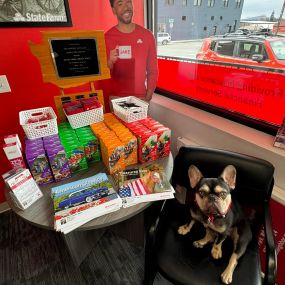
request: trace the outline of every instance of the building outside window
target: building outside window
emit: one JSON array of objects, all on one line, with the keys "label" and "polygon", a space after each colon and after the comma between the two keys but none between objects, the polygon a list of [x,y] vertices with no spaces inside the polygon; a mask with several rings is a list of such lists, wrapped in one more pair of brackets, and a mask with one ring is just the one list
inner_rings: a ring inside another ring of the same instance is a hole
[{"label": "building outside window", "polygon": [[182,16],[182,21],[186,21],[186,16]]},{"label": "building outside window", "polygon": [[215,3],[215,0],[208,0],[208,2],[207,6],[210,7],[214,7]]},{"label": "building outside window", "polygon": [[174,0],[165,0],[165,5],[174,5]]},{"label": "building outside window", "polygon": [[213,21],[215,17],[213,16],[211,16],[211,21]]},{"label": "building outside window", "polygon": [[237,27],[237,20],[234,20],[234,24],[233,29],[235,31]]},{"label": "building outside window", "polygon": [[182,6],[185,6],[183,7],[187,6],[187,0],[182,0]]},{"label": "building outside window", "polygon": [[158,32],[166,32],[166,24],[164,23],[160,23],[156,24],[158,25]]},{"label": "building outside window", "polygon": [[230,0],[223,0],[223,5],[224,7],[228,7],[229,1]]},{"label": "building outside window", "polygon": [[194,0],[194,6],[201,6],[202,2],[202,0]]},{"label": "building outside window", "polygon": [[236,0],[236,8],[240,8],[241,6],[241,1],[243,0]]}]

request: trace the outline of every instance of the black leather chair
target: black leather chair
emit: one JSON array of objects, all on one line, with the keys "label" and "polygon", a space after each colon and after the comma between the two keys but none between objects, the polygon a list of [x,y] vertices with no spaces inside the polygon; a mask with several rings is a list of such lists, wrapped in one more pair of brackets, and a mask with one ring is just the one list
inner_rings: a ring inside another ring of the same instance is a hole
[{"label": "black leather chair", "polygon": [[[272,164],[264,160],[233,152],[199,147],[181,147],[174,161],[174,168],[172,178],[172,184],[174,188],[178,185],[185,187],[190,195],[192,195],[188,174],[188,169],[191,164],[197,165],[205,177],[218,177],[222,172],[225,166],[231,164],[235,166],[237,170],[236,188],[232,191],[232,196],[237,199],[242,206],[246,215],[249,219],[253,235],[253,239],[248,246],[246,253],[240,258],[233,275],[233,285],[275,284],[276,272],[276,255],[269,204],[274,182],[274,168]],[[189,204],[181,204],[175,198],[164,202],[160,212],[149,229],[146,240],[145,255],[145,268],[144,285],[152,284],[157,272],[174,284],[205,285],[223,284],[221,280],[220,275],[226,267],[232,251],[232,242],[229,237],[222,245],[223,258],[215,261],[211,255],[211,245],[206,245],[203,249],[198,249],[193,246],[193,241],[202,238],[206,232],[203,226],[196,223],[189,234],[184,236],[177,233],[178,227],[190,221]],[[264,225],[266,252],[264,276],[262,277],[258,243],[258,235]]]}]

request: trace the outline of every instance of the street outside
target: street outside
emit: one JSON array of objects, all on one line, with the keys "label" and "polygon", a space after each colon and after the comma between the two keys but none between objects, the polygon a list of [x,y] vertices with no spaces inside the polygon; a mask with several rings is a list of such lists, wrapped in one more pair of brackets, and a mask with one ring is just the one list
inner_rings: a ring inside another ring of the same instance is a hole
[{"label": "street outside", "polygon": [[173,41],[165,45],[158,44],[157,47],[157,52],[158,56],[181,57],[182,58],[196,59],[196,55],[200,48],[202,44],[203,40],[191,40],[185,41],[187,40],[183,41]]}]

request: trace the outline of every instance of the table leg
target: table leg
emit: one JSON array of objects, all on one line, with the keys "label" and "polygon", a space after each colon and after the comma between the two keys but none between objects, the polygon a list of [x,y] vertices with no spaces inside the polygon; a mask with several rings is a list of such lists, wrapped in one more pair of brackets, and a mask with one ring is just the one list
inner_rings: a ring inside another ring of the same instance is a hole
[{"label": "table leg", "polygon": [[83,261],[94,247],[99,240],[101,238],[105,231],[105,229],[97,229],[99,230],[79,231],[73,231],[67,234],[62,234],[62,236],[64,240],[74,264],[78,267]]},{"label": "table leg", "polygon": [[109,229],[113,231],[120,236],[134,243],[135,245],[143,247],[144,245],[145,234],[144,227],[144,212],[142,212],[127,220],[109,227]]}]

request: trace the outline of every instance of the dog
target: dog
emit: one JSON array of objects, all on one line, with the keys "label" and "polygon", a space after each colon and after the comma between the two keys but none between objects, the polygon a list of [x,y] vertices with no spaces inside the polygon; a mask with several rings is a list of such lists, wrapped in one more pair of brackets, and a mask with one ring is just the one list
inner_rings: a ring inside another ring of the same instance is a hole
[{"label": "dog", "polygon": [[195,222],[199,222],[203,224],[206,229],[205,237],[192,243],[197,248],[202,248],[207,244],[213,242],[211,254],[214,259],[218,259],[222,257],[222,243],[229,235],[233,240],[233,252],[226,268],[221,275],[221,279],[224,284],[230,284],[232,281],[233,273],[240,257],[244,254],[248,245],[252,238],[250,226],[243,213],[237,201],[232,200],[231,191],[235,188],[236,182],[236,169],[232,164],[225,167],[221,175],[217,178],[205,178],[196,166],[192,165],[187,169],[191,187],[195,190],[195,202],[191,207],[190,211],[192,219],[189,224],[182,225],[178,229],[178,233],[182,235],[189,233]]}]

